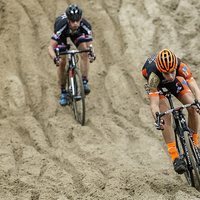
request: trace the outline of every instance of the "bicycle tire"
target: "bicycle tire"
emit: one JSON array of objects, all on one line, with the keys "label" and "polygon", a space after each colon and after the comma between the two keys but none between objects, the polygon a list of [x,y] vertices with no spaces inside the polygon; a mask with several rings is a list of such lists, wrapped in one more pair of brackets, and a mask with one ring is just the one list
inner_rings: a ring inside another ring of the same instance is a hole
[{"label": "bicycle tire", "polygon": [[75,118],[79,124],[80,123],[83,127],[85,123],[85,96],[83,84],[82,80],[82,76],[80,70],[77,68],[76,67],[73,71],[74,84],[75,92],[75,96],[73,96],[73,106]]},{"label": "bicycle tire", "polygon": [[179,156],[179,158],[185,162],[187,166],[187,170],[184,174],[184,175],[186,179],[186,180],[190,186],[194,186],[194,176],[193,171],[191,167],[190,160],[189,162],[186,154],[185,145],[185,140],[183,140],[182,136],[181,138],[182,128],[180,127],[179,120],[177,120],[173,115],[173,126],[175,134],[176,148],[177,146],[177,152]]},{"label": "bicycle tire", "polygon": [[184,145],[179,136],[180,136],[180,135],[179,131],[181,131],[177,129],[175,132],[176,134],[175,133],[176,145],[178,154],[181,160],[183,160],[187,165],[187,171],[185,172],[184,173],[185,178],[189,185],[194,187],[194,175],[192,169],[190,168],[190,164],[189,164],[187,159],[186,156],[184,149],[183,145],[184,147]]},{"label": "bicycle tire", "polygon": [[70,70],[69,72],[68,70],[67,75],[68,79],[67,77],[68,83],[67,81],[68,85],[67,85],[69,97],[68,98],[69,102],[69,106],[71,109],[73,113],[74,119],[75,117],[75,112],[73,104],[73,100],[72,87],[71,79]]},{"label": "bicycle tire", "polygon": [[195,152],[194,147],[192,143],[191,139],[189,135],[189,132],[188,131],[184,131],[184,136],[186,144],[188,151],[189,156],[192,164],[195,176],[194,177],[194,186],[197,190],[199,185],[200,187],[200,174],[199,167],[197,162],[198,158],[195,157],[197,156],[193,153]]}]

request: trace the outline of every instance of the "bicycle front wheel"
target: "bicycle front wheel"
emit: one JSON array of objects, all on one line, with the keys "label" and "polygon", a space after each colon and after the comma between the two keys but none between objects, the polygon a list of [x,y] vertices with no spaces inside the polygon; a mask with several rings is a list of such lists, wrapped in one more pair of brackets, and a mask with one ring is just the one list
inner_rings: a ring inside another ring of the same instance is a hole
[{"label": "bicycle front wheel", "polygon": [[192,168],[190,166],[192,165],[188,163],[191,161],[188,161],[186,154],[184,150],[184,144],[182,140],[181,140],[179,136],[180,135],[179,131],[181,130],[176,130],[175,133],[176,133],[175,135],[177,151],[180,158],[182,160],[186,163],[187,163],[187,170],[184,174],[185,177],[189,185],[194,187],[194,176]]},{"label": "bicycle front wheel", "polygon": [[194,146],[189,133],[188,131],[184,131],[184,136],[188,152],[189,156],[189,157],[191,161],[195,176],[194,177],[194,187],[197,189],[199,189],[200,185],[200,165],[199,167],[200,162],[195,152]]},{"label": "bicycle front wheel", "polygon": [[85,123],[85,96],[84,89],[82,81],[82,76],[79,69],[77,68],[76,67],[73,71],[74,88],[73,101],[73,107],[75,119],[76,119],[78,123],[80,123],[83,127]]}]

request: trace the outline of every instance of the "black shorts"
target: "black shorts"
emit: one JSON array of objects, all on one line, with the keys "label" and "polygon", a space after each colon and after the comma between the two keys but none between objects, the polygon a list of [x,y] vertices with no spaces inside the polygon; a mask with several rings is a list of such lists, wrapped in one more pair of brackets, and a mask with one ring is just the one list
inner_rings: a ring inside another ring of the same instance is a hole
[{"label": "black shorts", "polygon": [[[72,41],[77,48],[78,48],[79,44],[83,42],[87,42],[92,41],[92,36],[79,33],[80,34],[75,34],[70,36],[71,41]],[[67,38],[61,37],[58,41],[58,42],[54,49],[55,51],[55,48],[59,48],[60,51],[66,51],[67,47]]]},{"label": "black shorts", "polygon": [[[172,94],[178,99],[180,100],[181,97],[186,93],[192,93],[186,82],[184,78],[180,76],[177,76],[173,82],[169,82],[165,84],[165,88],[167,88],[171,93]],[[165,98],[165,96],[163,94],[163,87],[158,87],[158,90],[160,99]]]}]

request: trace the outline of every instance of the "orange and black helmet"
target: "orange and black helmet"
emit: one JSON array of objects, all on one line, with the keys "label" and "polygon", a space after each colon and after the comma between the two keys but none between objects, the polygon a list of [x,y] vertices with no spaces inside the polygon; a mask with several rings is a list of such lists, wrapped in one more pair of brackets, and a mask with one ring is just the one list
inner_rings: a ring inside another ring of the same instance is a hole
[{"label": "orange and black helmet", "polygon": [[159,52],[156,58],[156,65],[159,71],[166,72],[170,72],[175,69],[177,68],[178,60],[177,56],[171,51],[167,49],[163,49],[163,50]]}]

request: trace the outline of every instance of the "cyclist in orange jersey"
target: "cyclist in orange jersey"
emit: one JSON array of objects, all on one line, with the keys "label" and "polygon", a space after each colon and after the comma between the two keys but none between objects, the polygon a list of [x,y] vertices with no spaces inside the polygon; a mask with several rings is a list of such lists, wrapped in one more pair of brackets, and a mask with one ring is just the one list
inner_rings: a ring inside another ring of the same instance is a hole
[{"label": "cyclist in orange jersey", "polygon": [[[163,88],[167,88],[182,104],[188,104],[194,102],[193,94],[197,100],[200,101],[200,90],[189,69],[188,66],[171,51],[167,49],[163,49],[159,53],[148,58],[142,70],[142,73],[145,79],[147,80],[145,84],[145,88],[149,94],[151,111],[153,116],[155,120],[155,126],[157,129],[162,131],[164,139],[168,147],[168,151],[171,155],[174,168],[175,171],[180,174],[184,173],[186,171],[185,162],[181,161],[178,155],[175,141],[175,137],[173,128],[171,124],[171,115],[169,114],[164,116],[159,125],[157,119],[155,112],[161,113],[165,111],[171,109],[168,101],[163,94]],[[198,147],[198,114],[200,114],[200,110],[196,109],[196,113],[194,107],[187,107],[188,115],[188,124],[189,128],[194,132],[193,136],[196,144]]]}]

